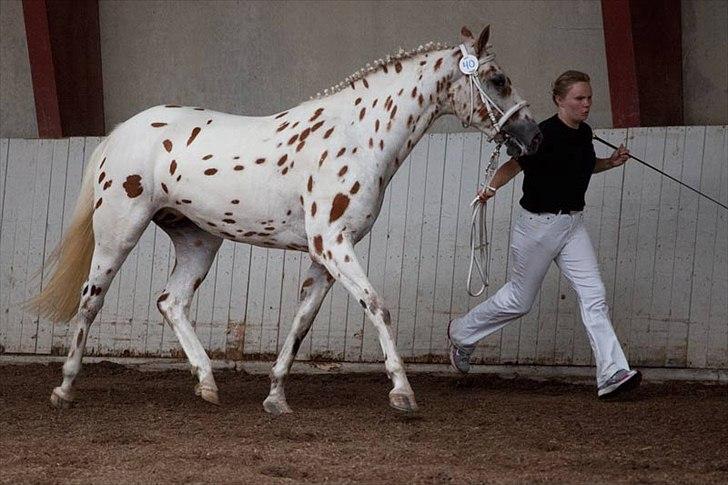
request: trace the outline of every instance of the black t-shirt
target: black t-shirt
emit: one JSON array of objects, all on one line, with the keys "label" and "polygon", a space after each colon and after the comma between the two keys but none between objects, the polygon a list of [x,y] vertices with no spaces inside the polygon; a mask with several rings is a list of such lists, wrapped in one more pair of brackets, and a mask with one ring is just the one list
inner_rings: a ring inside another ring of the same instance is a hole
[{"label": "black t-shirt", "polygon": [[527,210],[534,213],[583,210],[585,203],[584,196],[596,163],[596,158],[592,141],[592,128],[582,121],[577,129],[570,128],[555,115],[539,123],[544,138],[536,154],[521,157],[517,161],[524,172],[523,187],[523,196],[520,201],[521,206]]}]

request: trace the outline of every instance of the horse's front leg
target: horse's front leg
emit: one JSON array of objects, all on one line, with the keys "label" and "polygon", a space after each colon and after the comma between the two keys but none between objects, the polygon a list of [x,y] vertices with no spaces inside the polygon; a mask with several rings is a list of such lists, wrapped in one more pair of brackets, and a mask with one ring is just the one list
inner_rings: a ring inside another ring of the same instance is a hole
[{"label": "horse's front leg", "polygon": [[300,303],[291,328],[270,374],[271,384],[270,392],[263,404],[265,411],[275,415],[292,412],[285,399],[284,380],[290,370],[292,364],[301,344],[318,312],[322,302],[333,283],[333,279],[322,265],[313,262],[307,272],[301,288]]},{"label": "horse's front leg", "polygon": [[309,245],[315,249],[313,256],[315,260],[321,262],[335,279],[341,282],[354,298],[360,303],[368,317],[377,329],[380,343],[384,354],[386,371],[394,386],[389,395],[390,405],[395,409],[412,413],[418,409],[413,392],[407,378],[402,360],[399,355],[391,333],[391,319],[389,310],[383,306],[383,302],[372,286],[355,255],[353,245],[345,235],[340,233],[333,237],[315,236]]}]

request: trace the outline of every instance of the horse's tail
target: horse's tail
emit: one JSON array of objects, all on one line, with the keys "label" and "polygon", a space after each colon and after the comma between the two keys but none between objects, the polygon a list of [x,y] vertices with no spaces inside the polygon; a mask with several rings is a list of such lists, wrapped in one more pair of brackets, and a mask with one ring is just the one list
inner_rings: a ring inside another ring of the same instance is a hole
[{"label": "horse's tail", "polygon": [[25,303],[25,309],[55,322],[67,322],[76,314],[80,300],[80,290],[89,273],[95,242],[92,223],[94,190],[93,173],[105,151],[106,142],[102,142],[94,151],[87,164],[72,220],[61,241],[48,258],[46,262],[46,268],[53,268],[53,274],[40,293]]}]

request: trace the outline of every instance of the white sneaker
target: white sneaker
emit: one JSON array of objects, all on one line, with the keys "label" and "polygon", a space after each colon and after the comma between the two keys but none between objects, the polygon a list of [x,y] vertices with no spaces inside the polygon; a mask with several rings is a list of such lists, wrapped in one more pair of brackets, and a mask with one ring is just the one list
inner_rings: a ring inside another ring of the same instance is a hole
[{"label": "white sneaker", "polygon": [[471,353],[461,348],[454,344],[450,336],[450,328],[452,323],[452,319],[448,325],[448,330],[447,334],[449,346],[449,355],[452,368],[461,373],[465,374],[469,372],[470,368],[470,355]]},{"label": "white sneaker", "polygon": [[642,378],[641,372],[637,370],[631,370],[621,369],[616,372],[604,383],[598,388],[598,397],[603,398],[616,396],[634,389],[639,386]]}]

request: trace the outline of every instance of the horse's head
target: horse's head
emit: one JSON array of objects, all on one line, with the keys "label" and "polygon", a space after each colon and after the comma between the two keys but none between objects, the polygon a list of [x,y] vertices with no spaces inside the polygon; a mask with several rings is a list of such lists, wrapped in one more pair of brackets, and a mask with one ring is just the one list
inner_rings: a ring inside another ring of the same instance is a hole
[{"label": "horse's head", "polygon": [[485,26],[477,41],[466,27],[461,28],[462,42],[459,55],[461,76],[448,87],[448,95],[454,114],[467,126],[475,127],[497,142],[506,142],[508,155],[517,157],[535,152],[539,145],[542,137],[538,125],[528,109],[527,104],[512,85],[509,77],[495,61],[494,55],[488,52],[489,26]]}]

